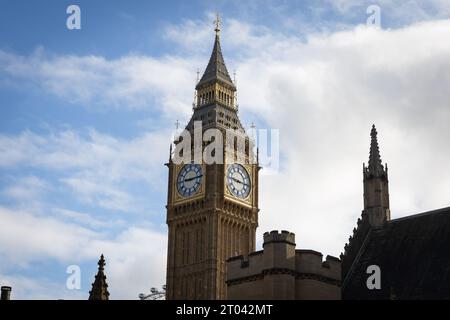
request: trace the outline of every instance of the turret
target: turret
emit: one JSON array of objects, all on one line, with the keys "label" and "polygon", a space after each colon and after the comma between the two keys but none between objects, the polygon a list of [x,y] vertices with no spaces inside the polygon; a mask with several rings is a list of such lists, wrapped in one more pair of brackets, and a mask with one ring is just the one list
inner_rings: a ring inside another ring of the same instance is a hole
[{"label": "turret", "polygon": [[390,220],[389,198],[388,185],[388,172],[387,163],[384,167],[382,164],[377,137],[377,131],[374,124],[371,130],[371,141],[368,166],[363,164],[364,205],[361,217],[357,222],[357,227],[353,230],[353,234],[349,238],[348,242],[344,247],[344,252],[341,256],[342,263],[343,281],[343,288],[345,288],[348,278],[348,274],[351,273],[357,259],[359,253],[363,248],[367,241],[368,236],[373,228],[382,226],[385,222]]},{"label": "turret", "polygon": [[374,124],[371,131],[371,142],[368,166],[367,167],[363,164],[364,198],[364,211],[371,226],[374,227],[382,225],[386,221],[390,220],[389,198],[388,185],[388,171],[387,164],[383,167],[381,160],[377,138],[377,132]]},{"label": "turret", "polygon": [[264,241],[263,246],[265,254],[265,261],[266,267],[273,268],[282,268],[295,269],[295,234],[287,231],[281,231],[281,233],[275,230],[270,232],[265,232],[263,236]]}]

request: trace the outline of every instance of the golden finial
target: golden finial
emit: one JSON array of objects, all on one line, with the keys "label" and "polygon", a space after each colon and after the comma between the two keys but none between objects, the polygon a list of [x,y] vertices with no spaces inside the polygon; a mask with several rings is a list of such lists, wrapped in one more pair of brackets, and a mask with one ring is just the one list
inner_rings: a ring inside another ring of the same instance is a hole
[{"label": "golden finial", "polygon": [[218,11],[216,14],[216,18],[214,22],[215,24],[215,29],[216,35],[218,35],[220,31],[221,23],[220,17]]}]

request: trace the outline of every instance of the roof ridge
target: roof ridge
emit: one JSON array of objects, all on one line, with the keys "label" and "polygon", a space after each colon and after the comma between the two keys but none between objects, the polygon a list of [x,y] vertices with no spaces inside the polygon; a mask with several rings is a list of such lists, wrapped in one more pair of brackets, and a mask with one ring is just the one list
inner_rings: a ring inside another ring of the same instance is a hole
[{"label": "roof ridge", "polygon": [[447,210],[449,215],[450,213],[450,207],[445,207],[443,208],[437,209],[420,213],[410,215],[393,219],[387,222],[387,223],[391,223],[405,220],[417,218],[429,215],[439,213],[445,213]]}]

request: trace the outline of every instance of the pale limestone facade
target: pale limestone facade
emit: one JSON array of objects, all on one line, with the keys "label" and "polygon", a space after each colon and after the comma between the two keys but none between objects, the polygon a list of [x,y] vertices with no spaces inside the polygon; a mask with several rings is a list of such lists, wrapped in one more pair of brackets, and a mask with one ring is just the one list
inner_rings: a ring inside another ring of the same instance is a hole
[{"label": "pale limestone facade", "polygon": [[263,250],[251,253],[247,256],[242,255],[230,258],[227,262],[227,298],[231,300],[237,299],[290,300],[324,299],[341,300],[341,263],[339,259],[328,255],[323,262],[322,253],[310,250],[299,250],[295,248],[295,235],[287,231],[264,233]]}]

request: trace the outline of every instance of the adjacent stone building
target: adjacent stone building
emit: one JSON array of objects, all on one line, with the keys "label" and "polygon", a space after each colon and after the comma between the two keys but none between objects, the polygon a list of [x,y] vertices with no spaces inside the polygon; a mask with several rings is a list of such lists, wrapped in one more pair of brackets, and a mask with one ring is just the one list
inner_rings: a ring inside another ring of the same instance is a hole
[{"label": "adjacent stone building", "polygon": [[389,194],[388,165],[382,165],[375,125],[371,131],[371,142],[368,166],[363,165],[364,208],[355,228],[339,259],[328,256],[323,263],[321,253],[309,250],[295,250],[294,234],[284,231],[280,233],[274,231],[264,234],[264,250],[251,253],[246,256],[239,256],[228,259],[228,299],[341,299],[354,299],[450,299],[450,207],[391,220]]},{"label": "adjacent stone building", "polygon": [[[356,232],[356,236],[347,247],[346,254],[343,255],[343,284],[342,289],[343,299],[397,299],[401,300],[416,299],[450,299],[450,208],[441,209],[387,221],[382,226],[370,227],[365,226],[363,221]],[[369,290],[366,282],[369,276],[367,267],[377,265],[380,271],[380,289]]]},{"label": "adjacent stone building", "polygon": [[[387,165],[382,165],[375,126],[373,126],[371,133],[371,146],[368,166],[363,166],[364,196],[364,209],[355,229],[341,256],[342,262],[342,289],[343,299],[450,299],[450,207],[391,220],[389,205],[388,180],[388,172]],[[371,275],[375,276],[374,267],[378,270],[379,282],[379,288],[370,288],[367,283]]]},{"label": "adjacent stone building", "polygon": [[330,299],[339,300],[341,296],[341,263],[338,258],[329,256],[323,261],[321,253],[311,250],[301,250],[295,248],[295,235],[287,231],[274,231],[264,233],[263,250],[251,253],[247,256],[237,256],[227,260],[227,271],[228,299],[252,299],[273,300],[277,299],[290,300],[296,299],[300,300],[315,299],[326,300]]}]

